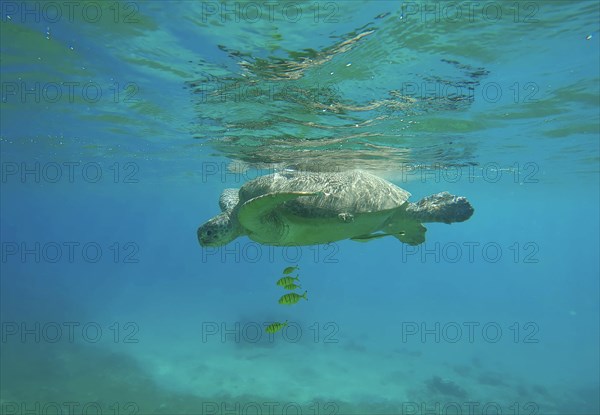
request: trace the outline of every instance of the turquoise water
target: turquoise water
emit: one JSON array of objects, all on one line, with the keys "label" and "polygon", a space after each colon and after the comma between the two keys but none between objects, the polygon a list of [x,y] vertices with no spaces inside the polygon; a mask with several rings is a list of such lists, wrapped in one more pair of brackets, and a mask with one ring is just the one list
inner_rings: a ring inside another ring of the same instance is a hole
[{"label": "turquoise water", "polygon": [[[367,2],[222,3],[218,2],[4,2],[1,17],[1,296],[0,413],[5,414],[40,413],[227,414],[599,414],[599,71],[600,7],[594,1],[476,2],[459,3]],[[281,248],[262,246],[243,236],[223,248],[200,248],[195,229],[219,212],[219,193],[262,175],[284,170],[339,171],[358,168],[370,171],[412,192],[411,201],[444,190],[467,197],[476,210],[466,223],[428,225],[426,243],[414,248],[389,237],[362,243],[347,240],[325,245]],[[309,300],[287,307],[277,303],[284,290],[275,285],[285,267],[295,266]],[[263,331],[267,324],[288,321],[288,326],[272,336]]]}]

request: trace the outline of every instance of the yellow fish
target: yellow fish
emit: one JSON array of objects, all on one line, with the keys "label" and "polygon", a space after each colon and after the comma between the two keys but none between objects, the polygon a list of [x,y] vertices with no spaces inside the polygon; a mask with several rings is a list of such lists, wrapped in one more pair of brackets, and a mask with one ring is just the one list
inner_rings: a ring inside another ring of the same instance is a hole
[{"label": "yellow fish", "polygon": [[295,281],[299,281],[299,276],[293,277],[287,276],[289,277],[284,277],[280,279],[275,283],[278,285],[284,287],[291,284],[294,284]]},{"label": "yellow fish", "polygon": [[279,304],[283,304],[288,305],[296,304],[301,298],[307,299],[306,294],[307,296],[307,291],[305,291],[303,295],[300,295],[296,293],[289,293],[282,296],[279,300]]},{"label": "yellow fish", "polygon": [[300,287],[302,286],[291,283],[293,284],[290,284],[283,286],[284,289],[292,291],[296,289],[302,288]]},{"label": "yellow fish", "polygon": [[268,333],[272,334],[275,333],[288,325],[287,319],[284,323],[275,322],[266,327],[265,331]]},{"label": "yellow fish", "polygon": [[299,266],[292,266],[288,267],[283,270],[283,274],[287,275],[290,274],[296,270],[300,269],[299,268]]}]

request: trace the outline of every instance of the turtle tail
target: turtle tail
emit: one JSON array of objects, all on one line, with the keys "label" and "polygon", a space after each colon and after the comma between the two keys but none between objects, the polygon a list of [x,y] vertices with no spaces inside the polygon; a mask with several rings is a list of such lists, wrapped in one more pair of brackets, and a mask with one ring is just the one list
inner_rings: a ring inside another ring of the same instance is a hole
[{"label": "turtle tail", "polygon": [[442,192],[424,198],[415,203],[410,203],[406,210],[410,218],[422,223],[433,222],[452,223],[465,221],[472,216],[474,209],[466,198],[453,195],[447,192]]}]

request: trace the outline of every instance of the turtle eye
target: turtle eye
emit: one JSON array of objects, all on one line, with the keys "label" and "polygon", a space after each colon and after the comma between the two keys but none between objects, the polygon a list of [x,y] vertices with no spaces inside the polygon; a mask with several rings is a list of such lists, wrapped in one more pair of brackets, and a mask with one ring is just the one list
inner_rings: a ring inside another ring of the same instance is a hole
[{"label": "turtle eye", "polygon": [[207,236],[209,236],[213,233],[212,232],[211,230],[207,230],[206,233]]}]

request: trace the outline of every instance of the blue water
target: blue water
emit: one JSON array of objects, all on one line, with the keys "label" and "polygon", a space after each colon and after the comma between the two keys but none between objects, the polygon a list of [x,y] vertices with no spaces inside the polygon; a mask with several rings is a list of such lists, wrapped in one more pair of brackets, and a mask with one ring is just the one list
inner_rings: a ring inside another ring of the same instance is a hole
[{"label": "blue water", "polygon": [[[69,12],[67,3],[1,2],[1,266],[0,413],[258,414],[600,414],[599,303],[599,125],[600,7],[593,1],[484,2],[446,3],[398,2],[313,2],[277,3],[160,2],[82,3]],[[201,248],[195,229],[219,212],[218,199],[223,190],[280,170],[340,171],[357,168],[370,171],[413,193],[410,201],[445,190],[468,198],[476,212],[466,223],[428,224],[426,243],[412,248],[389,236],[363,243],[346,240],[318,246],[268,247],[242,237],[221,248]],[[288,307],[277,303],[284,290],[275,284],[286,267],[294,265],[309,299]],[[271,336],[263,330],[269,323],[289,321],[287,327]]]}]

